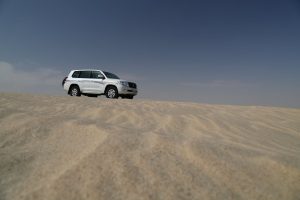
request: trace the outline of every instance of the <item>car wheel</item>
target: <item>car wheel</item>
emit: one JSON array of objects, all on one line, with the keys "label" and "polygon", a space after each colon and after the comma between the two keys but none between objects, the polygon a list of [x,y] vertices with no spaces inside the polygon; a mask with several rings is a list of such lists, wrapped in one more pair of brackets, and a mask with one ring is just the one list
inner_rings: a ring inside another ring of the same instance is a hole
[{"label": "car wheel", "polygon": [[108,86],[106,90],[105,94],[107,98],[118,98],[118,92],[116,87],[112,86]]},{"label": "car wheel", "polygon": [[72,86],[70,89],[70,96],[81,96],[81,94],[78,86]]}]

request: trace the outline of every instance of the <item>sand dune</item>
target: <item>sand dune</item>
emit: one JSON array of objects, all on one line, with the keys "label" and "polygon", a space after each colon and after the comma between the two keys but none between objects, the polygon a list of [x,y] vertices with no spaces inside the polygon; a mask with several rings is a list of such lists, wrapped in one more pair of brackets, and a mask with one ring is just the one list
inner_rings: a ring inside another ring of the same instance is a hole
[{"label": "sand dune", "polygon": [[26,95],[1,93],[0,101],[0,199],[48,199],[52,200],[83,199],[128,199],[132,200],[149,199],[173,200],[180,199],[300,199],[300,109],[247,106],[230,106],[189,103],[149,101],[145,100],[108,100],[104,98],[94,98],[82,97],[78,98],[35,95]]}]

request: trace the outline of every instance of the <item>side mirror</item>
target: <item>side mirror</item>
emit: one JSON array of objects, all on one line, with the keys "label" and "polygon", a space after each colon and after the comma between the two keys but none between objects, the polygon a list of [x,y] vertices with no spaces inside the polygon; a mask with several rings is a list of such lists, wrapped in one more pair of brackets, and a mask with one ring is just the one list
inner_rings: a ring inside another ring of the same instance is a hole
[{"label": "side mirror", "polygon": [[106,78],[104,76],[98,75],[97,78],[100,79],[104,80]]}]

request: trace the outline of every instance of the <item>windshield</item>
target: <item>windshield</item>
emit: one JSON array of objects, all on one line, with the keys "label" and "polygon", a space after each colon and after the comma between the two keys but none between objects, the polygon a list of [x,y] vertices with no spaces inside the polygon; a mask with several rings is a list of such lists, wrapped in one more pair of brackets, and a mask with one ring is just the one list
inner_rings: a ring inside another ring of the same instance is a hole
[{"label": "windshield", "polygon": [[109,72],[103,72],[107,78],[116,79],[120,79],[118,76]]}]

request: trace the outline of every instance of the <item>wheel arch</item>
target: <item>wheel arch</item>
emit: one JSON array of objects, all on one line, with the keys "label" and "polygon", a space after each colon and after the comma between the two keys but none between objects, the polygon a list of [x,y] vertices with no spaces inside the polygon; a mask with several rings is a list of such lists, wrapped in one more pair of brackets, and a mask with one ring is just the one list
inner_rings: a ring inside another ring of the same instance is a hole
[{"label": "wheel arch", "polygon": [[70,94],[71,88],[75,86],[79,88],[79,91],[81,91],[79,85],[78,84],[74,84],[74,83],[69,86],[68,94]]},{"label": "wheel arch", "polygon": [[112,84],[107,84],[109,85],[106,85],[104,92],[105,94],[107,90],[109,87],[114,87],[117,91],[118,92],[119,92],[117,87],[116,86]]}]

